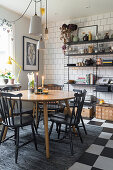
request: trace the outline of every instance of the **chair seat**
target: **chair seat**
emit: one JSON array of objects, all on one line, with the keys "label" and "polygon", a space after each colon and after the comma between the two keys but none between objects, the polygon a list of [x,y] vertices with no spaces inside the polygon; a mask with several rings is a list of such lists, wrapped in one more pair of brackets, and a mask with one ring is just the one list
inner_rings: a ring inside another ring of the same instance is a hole
[{"label": "chair seat", "polygon": [[[50,121],[55,122],[53,123],[61,124],[70,125],[71,117],[70,117],[66,115],[66,119],[65,117],[60,117],[52,116],[50,117]],[[74,123],[74,119],[72,119],[71,125],[75,125],[76,127],[75,121]]]},{"label": "chair seat", "polygon": [[[58,110],[59,109],[59,105],[57,104],[49,103],[48,106],[48,110]],[[43,105],[40,104],[39,107],[41,109],[43,109]]]},{"label": "chair seat", "polygon": [[[19,127],[26,126],[32,123],[33,122],[33,118],[32,115],[28,114],[24,114],[26,115],[22,115],[22,123],[21,125],[20,119],[20,115],[16,116],[14,116],[14,126],[12,120],[10,117],[10,125],[8,126],[12,127],[10,126],[15,127]],[[5,125],[6,125],[4,122],[2,123]]]},{"label": "chair seat", "polygon": [[[31,114],[32,115],[33,114],[33,110],[22,109],[22,114]],[[19,115],[18,114],[20,115],[20,113],[19,109],[15,109],[14,112],[15,115]]]},{"label": "chair seat", "polygon": [[53,117],[64,118],[64,120],[66,115],[65,114],[60,112],[61,113],[54,114]]}]

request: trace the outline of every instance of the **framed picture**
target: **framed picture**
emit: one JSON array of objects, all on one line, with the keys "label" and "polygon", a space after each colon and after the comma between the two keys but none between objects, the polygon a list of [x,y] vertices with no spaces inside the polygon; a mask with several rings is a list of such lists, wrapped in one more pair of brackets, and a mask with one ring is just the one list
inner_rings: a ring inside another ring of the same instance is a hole
[{"label": "framed picture", "polygon": [[39,50],[37,48],[38,40],[33,39],[25,36],[23,36],[23,70],[28,71],[39,71]]},{"label": "framed picture", "polygon": [[85,34],[89,34],[90,31],[92,35],[92,40],[95,40],[96,38],[96,36],[98,32],[98,25],[90,25],[92,26],[79,27],[78,29],[78,33],[79,41],[83,41],[83,35],[84,37],[83,32]]}]

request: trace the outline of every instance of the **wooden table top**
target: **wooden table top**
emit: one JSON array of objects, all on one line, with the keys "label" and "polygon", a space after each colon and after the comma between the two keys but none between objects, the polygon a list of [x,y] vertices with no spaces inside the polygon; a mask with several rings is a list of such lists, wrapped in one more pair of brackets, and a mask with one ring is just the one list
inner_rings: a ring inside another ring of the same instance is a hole
[{"label": "wooden table top", "polygon": [[74,98],[74,92],[71,92],[59,90],[49,90],[48,94],[30,94],[28,90],[24,90],[17,92],[18,91],[12,92],[16,94],[18,93],[22,93],[22,95],[23,95],[21,99],[24,101],[34,101],[32,102],[39,101],[43,101],[41,102],[46,101],[58,101],[72,99]]}]

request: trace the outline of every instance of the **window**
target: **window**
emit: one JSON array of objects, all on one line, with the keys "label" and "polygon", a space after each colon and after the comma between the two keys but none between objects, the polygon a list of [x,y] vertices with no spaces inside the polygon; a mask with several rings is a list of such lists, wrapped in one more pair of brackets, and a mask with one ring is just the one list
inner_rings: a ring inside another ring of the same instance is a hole
[{"label": "window", "polygon": [[11,71],[13,71],[13,66],[11,65],[8,66],[7,61],[8,61],[8,57],[11,56],[13,59],[13,30],[10,28],[5,28],[4,26],[0,26],[0,71],[6,71],[4,70],[9,71],[13,72]]}]

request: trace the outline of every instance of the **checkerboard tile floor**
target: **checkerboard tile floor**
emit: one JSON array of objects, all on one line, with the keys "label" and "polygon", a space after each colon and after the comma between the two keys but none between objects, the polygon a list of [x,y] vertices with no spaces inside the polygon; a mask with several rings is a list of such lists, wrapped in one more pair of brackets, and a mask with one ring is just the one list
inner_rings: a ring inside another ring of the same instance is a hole
[{"label": "checkerboard tile floor", "polygon": [[85,152],[74,165],[69,168],[69,170],[113,170],[113,121],[100,120],[100,119],[93,118],[92,120],[86,119],[84,119],[84,123],[87,124],[95,126],[99,126],[103,127],[103,129],[101,133],[98,137],[94,142]]}]

